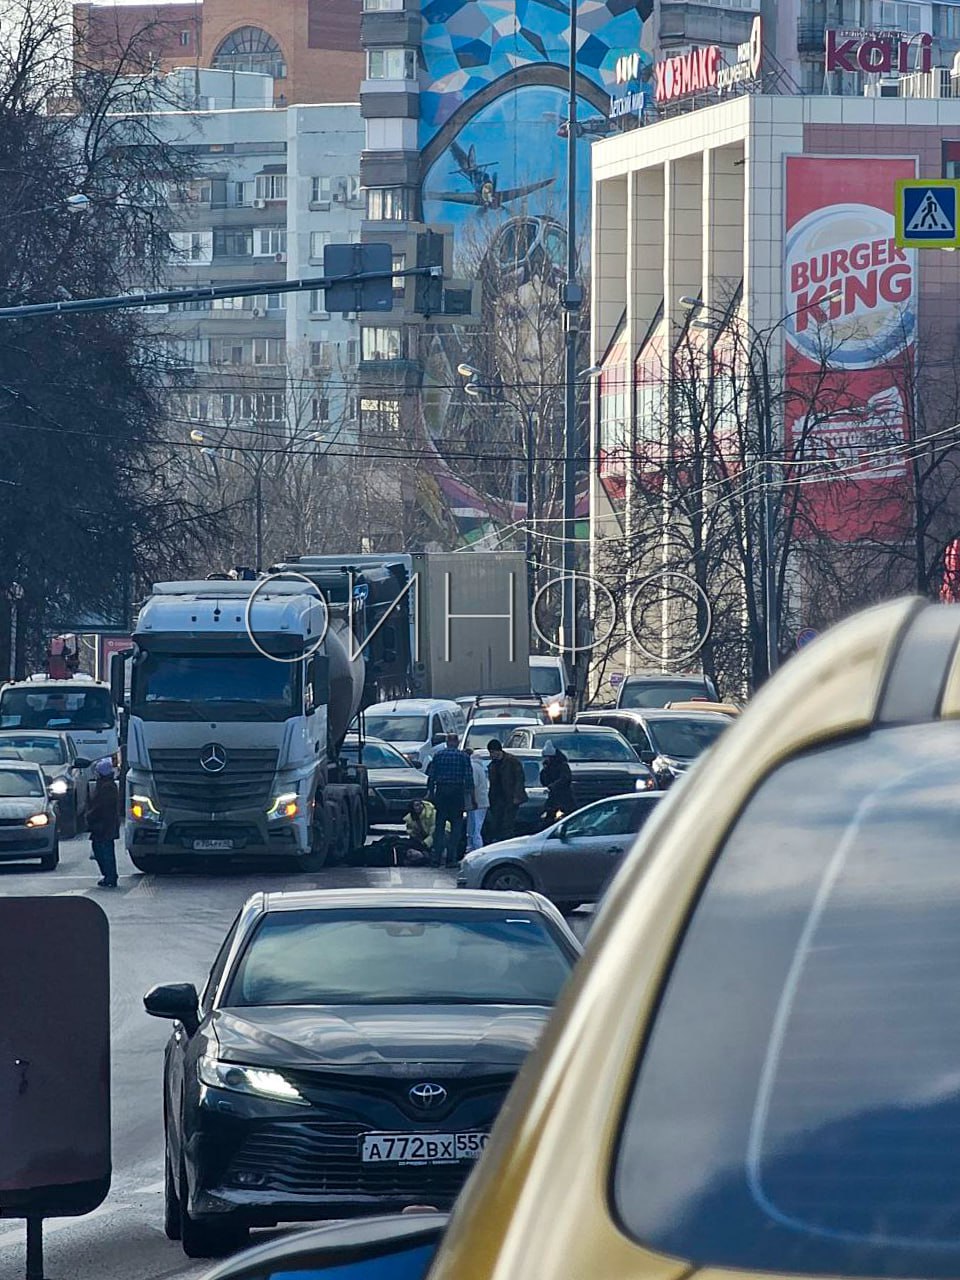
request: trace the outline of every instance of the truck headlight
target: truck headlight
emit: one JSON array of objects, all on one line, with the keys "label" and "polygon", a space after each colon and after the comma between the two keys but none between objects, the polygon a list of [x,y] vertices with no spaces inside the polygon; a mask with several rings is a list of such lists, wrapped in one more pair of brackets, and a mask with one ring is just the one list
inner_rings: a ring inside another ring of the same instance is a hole
[{"label": "truck headlight", "polygon": [[281,819],[291,819],[297,817],[300,811],[297,792],[286,792],[275,797],[267,811],[268,820]]},{"label": "truck headlight", "polygon": [[56,778],[50,785],[49,790],[51,795],[56,796],[63,796],[67,794],[69,790],[69,784],[64,778]]},{"label": "truck headlight", "polygon": [[149,796],[136,794],[131,797],[129,809],[129,815],[134,821],[158,823],[161,817],[158,809]]},{"label": "truck headlight", "polygon": [[266,1068],[246,1066],[220,1060],[210,1055],[205,1055],[198,1061],[198,1077],[201,1083],[209,1087],[229,1090],[292,1103],[304,1103],[305,1100],[299,1090],[280,1073]]}]

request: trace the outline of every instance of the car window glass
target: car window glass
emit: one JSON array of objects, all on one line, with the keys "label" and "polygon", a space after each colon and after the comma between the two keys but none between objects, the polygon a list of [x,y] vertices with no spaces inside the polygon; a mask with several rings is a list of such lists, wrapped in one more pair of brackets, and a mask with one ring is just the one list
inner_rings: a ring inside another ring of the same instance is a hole
[{"label": "car window glass", "polygon": [[[380,743],[374,743],[366,742],[363,748],[363,765],[371,769],[386,769],[411,768],[407,760],[397,751],[393,748]],[[356,758],[356,750],[353,757]]]},{"label": "car window glass", "polygon": [[368,735],[392,742],[422,743],[428,738],[427,728],[428,717],[414,714],[409,715],[369,714],[365,716],[365,726]]},{"label": "car window glass", "polygon": [[57,735],[36,735],[0,734],[0,751],[15,751],[21,759],[42,765],[54,765],[66,763],[67,758],[63,742]]},{"label": "car window glass", "polygon": [[637,759],[636,753],[622,737],[609,731],[593,732],[588,730],[567,734],[536,733],[533,737],[533,745],[541,750],[547,741],[553,741],[571,761],[624,762],[636,763]]},{"label": "car window glass", "polygon": [[631,717],[623,717],[611,716],[604,719],[603,723],[615,729],[622,734],[634,749],[638,752],[651,750],[650,740],[643,726]]},{"label": "car window glass", "polygon": [[231,926],[222,944],[211,970],[201,996],[201,1006],[205,1011],[210,1008],[217,988],[219,984],[239,925],[240,917],[239,912]]},{"label": "car window glass", "polygon": [[603,835],[626,834],[632,830],[630,816],[627,809],[628,802],[611,801],[584,810],[567,820],[563,826],[563,835],[568,838],[586,838]]},{"label": "car window glass", "polygon": [[553,1004],[572,964],[541,918],[522,910],[502,916],[490,909],[445,912],[441,918],[431,910],[396,912],[386,908],[366,910],[360,915],[334,909],[268,912],[234,972],[225,1004],[232,1006],[317,1004],[452,1003]]},{"label": "car window glass", "polygon": [[667,703],[702,698],[713,701],[711,693],[704,681],[640,679],[627,681],[621,688],[619,706],[629,708],[663,708]]},{"label": "car window glass", "polygon": [[885,730],[790,761],[764,781],[735,825],[695,908],[664,991],[624,1120],[612,1187],[622,1225],[643,1245],[703,1267],[841,1276],[954,1277],[960,1268],[960,1169],[955,1146],[960,1123],[960,1021],[955,1014],[960,980],[960,882],[957,835],[960,825],[960,723],[942,723]]},{"label": "car window glass", "polygon": [[713,744],[731,722],[725,717],[715,715],[701,718],[660,720],[654,721],[651,727],[658,751],[669,757],[682,758],[695,758]]},{"label": "car window glass", "polygon": [[36,769],[18,769],[5,767],[0,770],[0,799],[12,799],[37,798],[45,795],[45,787],[42,776]]},{"label": "car window glass", "polygon": [[659,800],[652,797],[639,797],[632,805],[630,809],[631,831],[635,833],[641,829],[653,812]]}]

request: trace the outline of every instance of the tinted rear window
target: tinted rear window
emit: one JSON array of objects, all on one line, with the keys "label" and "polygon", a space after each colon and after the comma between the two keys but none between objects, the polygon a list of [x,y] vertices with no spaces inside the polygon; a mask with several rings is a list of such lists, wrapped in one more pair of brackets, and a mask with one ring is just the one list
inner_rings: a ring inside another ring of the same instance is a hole
[{"label": "tinted rear window", "polygon": [[625,708],[662,708],[671,702],[686,701],[698,699],[715,700],[704,681],[644,679],[634,681],[628,680],[622,688],[618,705]]},{"label": "tinted rear window", "polygon": [[892,729],[790,762],[762,785],[734,829],[691,919],[662,1000],[627,1112],[614,1178],[615,1205],[627,1230],[643,1243],[701,1266],[855,1276],[956,1276],[960,1263],[960,724]]}]

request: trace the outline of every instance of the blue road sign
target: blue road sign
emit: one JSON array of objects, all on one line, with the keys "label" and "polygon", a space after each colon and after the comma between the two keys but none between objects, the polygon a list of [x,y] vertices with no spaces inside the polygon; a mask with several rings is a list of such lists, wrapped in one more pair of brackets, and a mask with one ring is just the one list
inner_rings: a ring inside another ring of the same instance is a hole
[{"label": "blue road sign", "polygon": [[798,634],[796,640],[796,645],[798,649],[802,649],[814,641],[818,637],[818,632],[812,628],[804,628]]},{"label": "blue road sign", "polygon": [[946,179],[921,179],[901,181],[896,184],[896,244],[902,248],[942,248],[958,246],[958,214],[960,210],[960,181]]}]

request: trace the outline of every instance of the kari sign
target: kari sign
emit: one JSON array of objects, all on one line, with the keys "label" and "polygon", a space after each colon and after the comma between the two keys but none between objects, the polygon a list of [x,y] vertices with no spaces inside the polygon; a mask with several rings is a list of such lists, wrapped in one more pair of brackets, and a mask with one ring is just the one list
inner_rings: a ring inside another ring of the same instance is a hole
[{"label": "kari sign", "polygon": [[806,479],[804,512],[813,530],[847,541],[866,536],[892,538],[902,533],[907,481],[904,447],[908,423],[906,398],[916,335],[916,265],[914,252],[896,247],[893,191],[898,180],[914,176],[914,161],[902,159],[794,156],[786,160],[786,238],[784,264],[788,393],[785,428],[788,455],[802,460]]},{"label": "kari sign", "polygon": [[930,72],[932,64],[932,37],[928,32],[905,37],[900,32],[828,29],[826,33],[825,68],[827,72],[875,73],[888,75],[913,71]]}]

